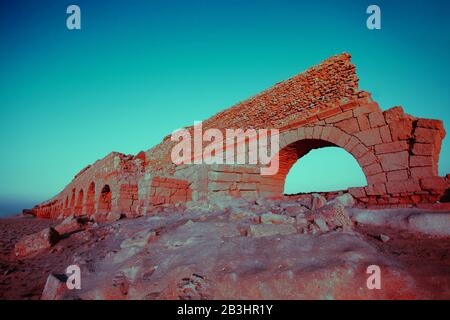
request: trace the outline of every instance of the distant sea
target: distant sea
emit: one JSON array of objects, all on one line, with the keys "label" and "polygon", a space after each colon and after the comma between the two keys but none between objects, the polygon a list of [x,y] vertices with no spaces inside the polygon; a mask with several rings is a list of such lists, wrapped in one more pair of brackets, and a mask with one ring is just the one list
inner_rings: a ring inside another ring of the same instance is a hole
[{"label": "distant sea", "polygon": [[11,216],[13,216],[21,213],[23,209],[27,208],[29,209],[33,207],[37,202],[31,202],[33,201],[27,202],[16,202],[0,200],[0,218]]}]

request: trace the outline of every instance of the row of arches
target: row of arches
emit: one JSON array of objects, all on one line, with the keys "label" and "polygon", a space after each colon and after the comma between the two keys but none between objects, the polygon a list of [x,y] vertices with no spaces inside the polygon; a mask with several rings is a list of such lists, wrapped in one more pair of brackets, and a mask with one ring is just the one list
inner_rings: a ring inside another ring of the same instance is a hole
[{"label": "row of arches", "polygon": [[86,193],[82,188],[78,190],[75,188],[73,188],[70,194],[70,198],[67,194],[64,203],[64,215],[68,215],[72,214],[77,215],[91,215],[97,212],[105,213],[106,212],[110,212],[112,207],[112,192],[110,186],[106,183],[102,188],[96,200],[96,186],[94,182],[91,182],[88,187]]}]

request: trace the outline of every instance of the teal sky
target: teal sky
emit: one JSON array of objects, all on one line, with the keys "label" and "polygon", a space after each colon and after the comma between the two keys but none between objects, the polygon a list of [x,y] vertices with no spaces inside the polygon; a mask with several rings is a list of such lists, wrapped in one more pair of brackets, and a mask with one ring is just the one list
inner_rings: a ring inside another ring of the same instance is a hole
[{"label": "teal sky", "polygon": [[[376,1],[382,12],[382,31],[371,31],[366,28],[366,8],[373,2],[352,0],[338,1],[249,1],[180,1],[158,0],[102,1],[18,1],[0,1],[0,147],[2,151],[0,162],[0,213],[19,209],[51,197],[61,190],[79,170],[110,152],[136,153],[150,148],[175,129],[209,117],[218,112],[308,68],[337,53],[350,52],[357,67],[361,89],[369,91],[384,110],[400,104],[413,116],[442,119],[446,128],[450,128],[449,58],[450,46],[450,4],[446,1]],[[309,166],[296,165],[289,179],[289,191],[302,191],[311,184],[304,181],[320,181],[323,189],[361,183],[361,172],[351,159],[330,148],[326,156],[317,157]],[[79,4],[82,15],[82,30],[69,31],[66,27],[66,9],[69,4]],[[440,162],[440,174],[450,173],[450,145],[448,136],[443,145]],[[341,176],[344,169],[348,181]]]}]

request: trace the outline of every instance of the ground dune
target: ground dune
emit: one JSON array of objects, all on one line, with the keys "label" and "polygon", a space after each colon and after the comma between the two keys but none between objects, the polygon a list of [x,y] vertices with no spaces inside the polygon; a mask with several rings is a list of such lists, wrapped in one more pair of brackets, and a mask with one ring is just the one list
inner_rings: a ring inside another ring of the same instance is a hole
[{"label": "ground dune", "polygon": [[[192,204],[186,207],[161,207],[158,213],[133,219],[120,219],[120,215],[113,216],[109,221],[91,221],[75,218],[59,221],[35,218],[17,217],[0,220],[0,299],[7,299],[441,299],[450,299],[450,213],[412,209],[378,210],[354,209],[348,195],[328,202],[318,194],[309,198],[251,203],[235,201],[222,205],[211,206]],[[66,267],[73,264],[81,267],[82,290],[68,290],[63,280]],[[367,268],[372,265],[380,266],[381,273],[381,290],[367,288]],[[49,237],[53,232],[42,232],[50,226],[60,237],[55,244]],[[41,237],[31,251],[23,249],[37,237]],[[49,241],[45,248],[45,238]]]}]

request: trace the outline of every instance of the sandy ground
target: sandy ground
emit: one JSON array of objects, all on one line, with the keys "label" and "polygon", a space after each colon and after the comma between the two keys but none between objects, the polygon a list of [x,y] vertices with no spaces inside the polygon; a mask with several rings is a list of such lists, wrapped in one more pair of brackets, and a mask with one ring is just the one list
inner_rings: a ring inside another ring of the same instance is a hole
[{"label": "sandy ground", "polygon": [[[0,220],[0,299],[39,299],[49,273],[59,273],[72,263],[75,256],[82,257],[87,268],[94,272],[96,267],[95,262],[106,257],[120,244],[114,234],[116,230],[132,230],[141,223],[136,220],[121,220],[112,225],[97,228],[76,234],[62,240],[49,251],[32,258],[20,260],[11,257],[11,252],[16,242],[23,236],[37,232],[46,227],[57,225],[59,221],[26,217],[13,217]],[[402,265],[405,269],[414,279],[418,290],[427,292],[426,297],[434,299],[450,299],[450,238],[437,238],[380,226],[358,225],[355,230],[362,235],[363,239],[376,249],[381,255],[386,256]],[[388,235],[391,239],[386,243],[379,239],[380,234]],[[177,222],[176,226],[168,227],[168,229],[175,229],[181,224]],[[167,230],[161,229],[163,233]]]},{"label": "sandy ground", "polygon": [[[363,226],[359,225],[356,229],[359,233],[363,234],[365,239],[376,247],[380,253],[385,253],[403,264],[407,270],[414,278],[419,288],[423,290],[431,293],[431,299],[450,299],[450,238],[438,238],[430,236],[418,234],[391,228],[376,226]],[[392,239],[385,243],[379,240],[380,233],[388,236]]]},{"label": "sandy ground", "polygon": [[43,257],[39,257],[25,262],[21,261],[13,261],[10,256],[15,244],[23,236],[35,233],[47,227],[56,225],[59,222],[46,219],[40,219],[31,217],[13,216],[15,217],[4,218],[0,219],[0,299],[38,299],[41,293],[48,274],[59,268],[61,263],[64,263],[64,259],[47,260]]}]

